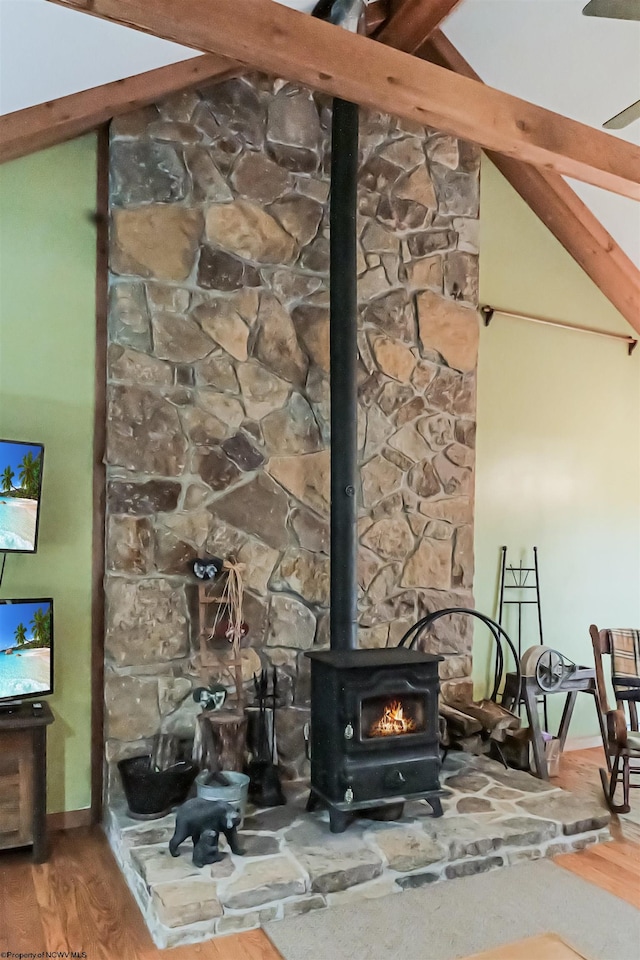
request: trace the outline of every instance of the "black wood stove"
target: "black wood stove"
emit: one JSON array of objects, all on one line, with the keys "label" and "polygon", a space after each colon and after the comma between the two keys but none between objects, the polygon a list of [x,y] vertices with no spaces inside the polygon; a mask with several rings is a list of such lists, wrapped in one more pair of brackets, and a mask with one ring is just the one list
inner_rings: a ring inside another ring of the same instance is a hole
[{"label": "black wood stove", "polygon": [[[438,728],[438,663],[442,658],[407,649],[357,650],[358,615],[357,606],[357,493],[359,486],[357,462],[357,235],[356,224],[358,164],[358,107],[336,97],[333,102],[330,219],[330,379],[331,401],[331,500],[330,651],[307,653],[311,660],[311,787],[309,810],[322,800],[329,808],[331,832],[344,831],[354,811],[370,811],[412,798],[427,798],[436,816],[440,815]],[[320,0],[313,14],[356,31],[363,9],[362,0],[341,3]]]},{"label": "black wood stove", "polygon": [[308,810],[321,801],[329,807],[331,832],[341,832],[348,825],[352,814],[416,799],[427,799],[437,817],[442,814],[439,782],[440,760],[438,738],[438,665],[442,657],[397,647],[385,649],[313,652],[305,654],[312,660],[311,677],[312,715],[310,737],[311,763],[311,791]]}]

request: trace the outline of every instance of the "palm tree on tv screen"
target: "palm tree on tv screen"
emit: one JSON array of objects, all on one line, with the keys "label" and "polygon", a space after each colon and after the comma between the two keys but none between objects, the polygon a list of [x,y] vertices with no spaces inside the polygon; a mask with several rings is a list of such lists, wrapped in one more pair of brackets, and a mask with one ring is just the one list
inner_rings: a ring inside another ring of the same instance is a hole
[{"label": "palm tree on tv screen", "polygon": [[18,646],[24,645],[26,641],[26,628],[23,623],[19,623],[16,627],[14,636]]},{"label": "palm tree on tv screen", "polygon": [[27,497],[36,498],[38,491],[40,472],[40,458],[34,458],[30,450],[23,458],[19,466],[19,479]]},{"label": "palm tree on tv screen", "polygon": [[35,646],[40,647],[50,646],[50,618],[49,613],[40,608],[34,612],[31,624]]},{"label": "palm tree on tv screen", "polygon": [[2,486],[2,493],[10,493],[13,486],[14,472],[9,465],[4,470],[0,479]]}]

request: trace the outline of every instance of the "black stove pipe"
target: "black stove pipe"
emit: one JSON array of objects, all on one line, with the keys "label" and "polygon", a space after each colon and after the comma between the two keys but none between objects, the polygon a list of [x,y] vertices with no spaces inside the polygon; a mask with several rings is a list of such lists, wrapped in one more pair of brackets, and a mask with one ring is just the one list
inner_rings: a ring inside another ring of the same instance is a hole
[{"label": "black stove pipe", "polygon": [[335,97],[333,103],[330,209],[330,384],[331,406],[331,461],[330,642],[332,650],[349,650],[357,648],[357,493],[358,485],[357,452],[357,279],[356,253],[357,233],[356,223],[358,159],[358,105]]}]

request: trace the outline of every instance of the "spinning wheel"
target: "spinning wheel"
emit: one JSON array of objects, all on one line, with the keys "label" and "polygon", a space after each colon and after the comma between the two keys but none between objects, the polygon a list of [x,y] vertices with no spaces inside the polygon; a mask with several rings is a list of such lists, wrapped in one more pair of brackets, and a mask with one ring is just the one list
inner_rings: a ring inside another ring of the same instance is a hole
[{"label": "spinning wheel", "polygon": [[567,659],[558,651],[543,645],[537,645],[530,648],[523,654],[521,664],[522,675],[533,677],[541,691],[545,693],[551,693],[561,688],[563,683],[575,670],[575,664]]}]

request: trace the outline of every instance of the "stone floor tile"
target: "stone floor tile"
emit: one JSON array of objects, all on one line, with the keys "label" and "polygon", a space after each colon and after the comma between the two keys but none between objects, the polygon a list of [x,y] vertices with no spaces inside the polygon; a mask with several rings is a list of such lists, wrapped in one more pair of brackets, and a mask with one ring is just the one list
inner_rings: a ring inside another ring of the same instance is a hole
[{"label": "stone floor tile", "polygon": [[200,868],[195,867],[191,861],[192,851],[185,849],[178,858],[172,857],[167,848],[163,847],[133,848],[131,855],[136,868],[150,886],[160,882],[178,880],[199,876]]},{"label": "stone floor tile", "polygon": [[216,880],[228,878],[234,874],[237,869],[241,869],[241,866],[237,867],[235,862],[229,855],[225,855],[224,859],[213,864],[209,865],[210,876]]},{"label": "stone floor tile", "polygon": [[294,855],[311,877],[311,888],[313,892],[325,894],[335,892],[373,879],[381,874],[383,869],[382,857],[370,850],[364,847],[341,851],[334,848],[312,847],[305,850],[295,850]]},{"label": "stone floor tile", "polygon": [[485,791],[484,796],[494,799],[505,800],[517,800],[526,798],[527,794],[520,790],[516,790],[511,788],[498,785],[496,785]]},{"label": "stone floor tile", "polygon": [[456,807],[457,812],[462,813],[488,813],[493,812],[494,808],[490,801],[481,797],[470,796],[464,797],[457,802]]},{"label": "stone floor tile", "polygon": [[372,835],[373,841],[386,857],[389,867],[399,872],[409,872],[427,866],[444,859],[447,855],[448,851],[444,845],[439,843],[420,829],[408,829],[403,828],[384,831],[378,831]]},{"label": "stone floor tile", "polygon": [[443,781],[446,788],[455,788],[458,792],[474,794],[481,792],[484,788],[490,785],[490,781],[488,777],[472,771],[473,772],[464,772],[452,775]]},{"label": "stone floor tile", "polygon": [[152,889],[152,898],[161,923],[169,927],[180,927],[193,923],[213,919],[222,915],[223,910],[217,896],[217,886],[209,879],[193,879],[189,879],[155,884]]},{"label": "stone floor tile", "polygon": [[397,878],[396,882],[403,890],[408,889],[412,889],[427,885],[436,882],[442,878],[440,873],[428,871],[430,872],[415,874],[409,876]]},{"label": "stone floor tile", "polygon": [[272,907],[264,910],[256,911],[248,913],[233,915],[225,915],[218,921],[215,932],[219,935],[254,929],[277,918],[277,907]]},{"label": "stone floor tile", "polygon": [[499,826],[490,821],[479,822],[469,815],[454,815],[433,821],[423,821],[422,828],[425,832],[447,848],[450,858],[455,860],[468,856],[482,856],[490,853],[502,845],[502,838]]},{"label": "stone floor tile", "polygon": [[560,822],[564,835],[572,835],[599,829],[607,826],[611,818],[610,812],[593,799],[576,796],[565,791],[559,791],[555,794],[548,797],[533,798],[520,801],[518,805],[531,814]]},{"label": "stone floor tile", "polygon": [[365,831],[374,828],[387,829],[396,825],[392,822],[384,821],[372,821],[368,819],[357,819],[350,825],[344,833],[334,834],[330,832],[327,814],[320,814],[308,815],[304,821],[293,826],[284,833],[284,839],[287,845],[291,847],[293,851],[319,846],[344,851],[362,846],[364,839]]},{"label": "stone floor tile", "polygon": [[302,899],[285,902],[283,906],[283,917],[286,918],[305,914],[313,910],[321,908],[326,906],[325,898],[319,895],[311,895]]},{"label": "stone floor tile", "polygon": [[327,906],[339,906],[353,904],[367,900],[377,899],[399,893],[400,889],[392,877],[381,877],[374,881],[357,885],[335,893],[327,894]]},{"label": "stone floor tile", "polygon": [[486,872],[490,870],[504,865],[505,862],[502,856],[491,856],[480,859],[467,860],[462,862],[448,865],[445,870],[445,876],[450,879],[473,875]]},{"label": "stone floor tile", "polygon": [[485,757],[473,757],[472,762],[475,770],[486,775],[501,785],[520,790],[527,794],[538,794],[554,792],[558,792],[559,788],[549,781],[541,780],[524,771],[508,769],[498,762]]},{"label": "stone floor tile", "polygon": [[510,817],[495,822],[493,826],[500,830],[505,846],[526,846],[541,843],[554,837],[559,833],[559,827],[557,823],[550,820],[522,816],[520,817]]},{"label": "stone floor tile", "polygon": [[220,894],[221,902],[230,909],[243,909],[301,894],[306,892],[305,877],[300,867],[287,857],[280,856],[247,862],[242,873],[226,885]]},{"label": "stone floor tile", "polygon": [[265,836],[254,834],[250,834],[242,832],[239,836],[240,845],[244,856],[251,857],[258,857],[272,855],[278,853],[280,849],[280,842],[276,837],[270,836]]},{"label": "stone floor tile", "polygon": [[171,815],[151,823],[147,822],[139,822],[126,827],[122,831],[123,840],[131,847],[136,847],[164,843],[168,843],[173,834],[175,826],[175,816]]}]

